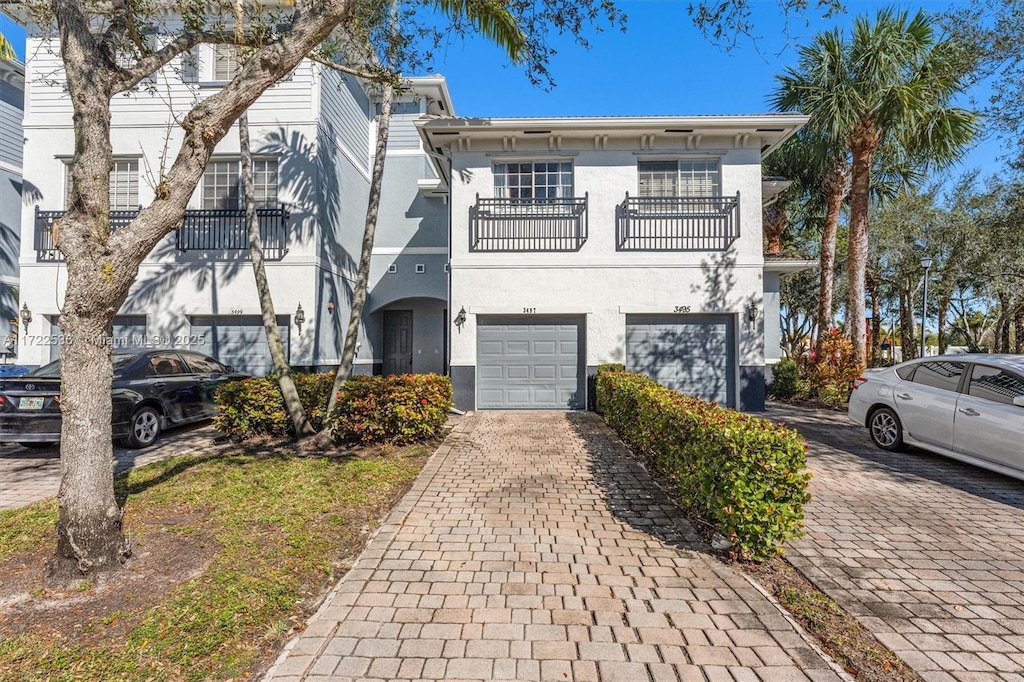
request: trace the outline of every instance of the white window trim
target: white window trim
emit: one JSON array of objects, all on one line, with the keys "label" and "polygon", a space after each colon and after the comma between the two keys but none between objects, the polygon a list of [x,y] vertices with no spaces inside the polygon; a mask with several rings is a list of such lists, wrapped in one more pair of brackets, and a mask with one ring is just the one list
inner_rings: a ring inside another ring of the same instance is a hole
[{"label": "white window trim", "polygon": [[[277,198],[273,205],[277,206],[286,203],[281,196],[281,164],[280,157],[272,155],[259,154],[251,156],[254,162],[263,161],[276,161],[278,165],[276,192]],[[204,181],[206,170],[205,168],[203,174],[199,179],[189,204],[189,209],[204,210]],[[217,162],[233,162],[238,165],[238,183],[241,183],[240,157],[235,154],[222,154],[211,156],[207,163],[207,167]],[[241,189],[239,185],[239,198],[241,198]]]}]

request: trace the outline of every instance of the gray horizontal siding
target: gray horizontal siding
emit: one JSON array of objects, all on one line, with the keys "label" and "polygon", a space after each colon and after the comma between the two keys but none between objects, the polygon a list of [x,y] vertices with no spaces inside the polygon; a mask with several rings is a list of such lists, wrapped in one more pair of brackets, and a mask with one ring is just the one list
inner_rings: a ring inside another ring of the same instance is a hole
[{"label": "gray horizontal siding", "polygon": [[368,172],[369,168],[369,99],[354,79],[327,69],[321,69],[321,125],[341,144],[354,155],[356,161]]},{"label": "gray horizontal siding", "polygon": [[22,129],[23,107],[23,95],[22,91],[8,83],[0,82],[0,162],[19,168],[23,165],[23,134]]},{"label": "gray horizontal siding", "polygon": [[421,114],[415,114],[408,114],[392,115],[389,133],[388,144],[388,150],[416,150],[420,148],[420,138],[415,126],[415,122]]}]

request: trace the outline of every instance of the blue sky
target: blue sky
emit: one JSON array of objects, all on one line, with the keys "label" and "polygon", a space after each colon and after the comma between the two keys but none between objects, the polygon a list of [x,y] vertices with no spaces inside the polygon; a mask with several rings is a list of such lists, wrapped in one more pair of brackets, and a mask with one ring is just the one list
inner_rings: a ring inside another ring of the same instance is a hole
[{"label": "blue sky", "polygon": [[[609,30],[589,35],[590,51],[576,45],[570,40],[552,39],[558,52],[550,66],[557,86],[548,92],[531,85],[518,67],[509,66],[498,51],[483,41],[454,42],[438,53],[433,71],[447,77],[457,113],[464,116],[672,115],[762,113],[770,110],[767,99],[775,85],[774,76],[796,60],[796,46],[809,41],[817,32],[837,26],[846,28],[855,14],[873,14],[878,8],[895,4],[873,0],[846,0],[847,13],[825,21],[811,10],[803,15],[783,16],[774,0],[753,0],[757,30],[756,42],[742,37],[731,52],[705,41],[689,20],[684,0],[618,0],[617,4],[629,16],[627,33]],[[989,139],[980,141],[960,166],[964,168],[981,167],[987,174],[998,171],[999,141]],[[24,55],[23,31],[0,14],[0,29]],[[920,0],[914,3],[894,3],[899,7],[940,12],[949,6],[949,0]],[[968,94],[983,101],[989,92],[984,85]]]}]

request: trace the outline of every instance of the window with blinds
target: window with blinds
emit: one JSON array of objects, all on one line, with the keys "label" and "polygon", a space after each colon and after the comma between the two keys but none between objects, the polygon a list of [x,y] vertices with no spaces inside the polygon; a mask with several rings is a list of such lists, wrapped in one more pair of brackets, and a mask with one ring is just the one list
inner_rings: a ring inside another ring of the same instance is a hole
[{"label": "window with blinds", "polygon": [[[202,187],[202,209],[222,209],[233,210],[241,208],[240,162],[235,160],[210,161],[204,173]],[[278,161],[274,159],[253,159],[253,185],[255,203],[258,208],[276,207],[278,200]]]},{"label": "window with blinds", "polygon": [[698,160],[654,161],[639,161],[638,166],[638,179],[639,197],[708,197],[721,195],[721,186],[719,164],[717,160],[702,159]]},{"label": "window with blinds", "polygon": [[513,199],[542,199],[569,198],[573,196],[573,173],[572,162],[535,162],[501,163],[494,164],[495,197]]},{"label": "window with blinds", "polygon": [[216,82],[229,81],[233,79],[237,72],[239,67],[237,50],[234,46],[220,45],[214,46],[213,63],[213,80]]},{"label": "window with blinds", "polygon": [[[115,159],[112,164],[112,168],[109,175],[109,192],[108,197],[110,211],[116,211],[135,210],[139,208],[138,179],[138,160]],[[65,207],[69,206],[73,183],[70,164],[66,168],[65,197]]]}]

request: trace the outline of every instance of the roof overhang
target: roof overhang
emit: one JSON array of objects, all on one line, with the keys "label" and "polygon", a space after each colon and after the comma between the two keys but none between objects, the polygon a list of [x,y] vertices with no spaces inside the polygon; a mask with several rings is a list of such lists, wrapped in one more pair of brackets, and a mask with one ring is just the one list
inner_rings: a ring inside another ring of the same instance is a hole
[{"label": "roof overhang", "polygon": [[9,83],[19,89],[24,91],[25,79],[25,68],[23,63],[17,60],[0,60],[0,81]]},{"label": "roof overhang", "polygon": [[447,170],[439,160],[459,138],[482,139],[500,139],[511,136],[527,138],[543,136],[604,137],[615,138],[647,136],[648,144],[669,140],[675,142],[674,147],[699,151],[702,140],[708,137],[729,137],[737,147],[757,144],[763,160],[809,121],[809,116],[791,113],[752,115],[641,117],[567,117],[545,118],[470,118],[434,117],[422,119],[416,123],[426,149],[436,154],[435,163],[444,178]]},{"label": "roof overhang", "polygon": [[773,272],[783,275],[794,274],[806,270],[815,268],[819,266],[819,261],[812,259],[806,259],[794,257],[782,256],[774,254],[764,254],[764,271],[769,272]]},{"label": "roof overhang", "polygon": [[778,177],[763,177],[761,182],[762,194],[762,205],[767,206],[773,203],[778,199],[779,195],[792,185],[793,181]]},{"label": "roof overhang", "polygon": [[407,79],[411,89],[416,94],[425,98],[429,101],[437,102],[440,106],[441,115],[454,117],[456,115],[453,101],[448,87],[446,78],[442,75],[428,75],[430,76],[414,77]]}]

